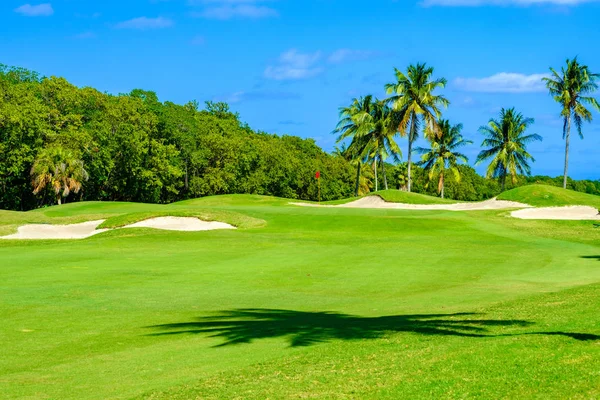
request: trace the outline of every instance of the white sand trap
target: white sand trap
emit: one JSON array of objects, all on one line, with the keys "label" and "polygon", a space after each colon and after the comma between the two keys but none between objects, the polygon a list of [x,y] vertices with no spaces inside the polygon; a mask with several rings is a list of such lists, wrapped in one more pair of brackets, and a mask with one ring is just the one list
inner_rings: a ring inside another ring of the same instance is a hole
[{"label": "white sand trap", "polygon": [[106,231],[109,229],[95,229],[105,220],[97,220],[77,224],[63,225],[33,224],[20,226],[16,234],[0,237],[0,239],[79,239],[83,239]]},{"label": "white sand trap", "polygon": [[[109,230],[111,229],[95,229],[105,220],[98,220],[75,224],[65,225],[33,224],[21,226],[16,234],[0,237],[0,239],[83,239]],[[226,223],[211,221],[203,221],[197,218],[189,217],[159,217],[138,222],[124,227],[125,228],[135,228],[139,227],[178,231],[204,231],[220,229],[236,229],[236,227]]]},{"label": "white sand trap", "polygon": [[205,221],[192,217],[158,217],[141,221],[124,227],[125,228],[150,228],[166,230],[185,231],[204,231],[222,229],[237,229],[233,226],[227,223],[212,221]]},{"label": "white sand trap", "polygon": [[355,208],[384,209],[426,210],[441,210],[458,211],[481,210],[494,210],[514,208],[527,208],[532,206],[523,203],[499,200],[495,198],[481,202],[454,203],[444,204],[411,204],[387,202],[377,195],[372,195],[345,204],[337,205],[319,205],[312,203],[290,203],[299,206],[322,207]]},{"label": "white sand trap", "polygon": [[565,207],[555,207],[537,208],[525,209],[511,212],[511,216],[516,218],[525,219],[556,220],[600,220],[599,211],[595,208],[587,206],[567,206]]}]

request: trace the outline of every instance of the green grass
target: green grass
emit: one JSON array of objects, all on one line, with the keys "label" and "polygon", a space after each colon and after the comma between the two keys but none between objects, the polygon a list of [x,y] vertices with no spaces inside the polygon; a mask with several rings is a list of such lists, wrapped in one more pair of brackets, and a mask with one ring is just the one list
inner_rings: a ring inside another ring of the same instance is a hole
[{"label": "green grass", "polygon": [[383,190],[375,193],[380,196],[385,200],[389,202],[403,203],[408,204],[448,204],[459,203],[460,201],[448,199],[444,199],[437,197],[430,196],[416,193],[409,193],[404,191],[396,190]]},{"label": "green grass", "polygon": [[360,199],[360,198],[368,196],[379,196],[383,199],[388,202],[410,204],[449,204],[460,203],[460,201],[449,199],[440,199],[442,198],[432,196],[415,193],[411,193],[399,190],[389,189],[391,190],[383,190],[370,193],[365,196],[324,202],[321,204],[330,205],[336,205],[343,204]]},{"label": "green grass", "polygon": [[528,221],[509,218],[506,211],[461,212],[288,207],[285,199],[239,195],[198,199],[166,206],[120,203],[78,203],[24,213],[0,212],[0,230],[26,222],[63,223],[105,217],[113,227],[153,215],[188,215],[238,220],[243,229],[205,232],[169,232],[149,229],[109,231],[81,241],[0,241],[0,306],[2,353],[0,360],[0,397],[42,399],[135,399],[440,398],[600,398],[600,331],[597,318],[600,300],[600,230],[580,221]]},{"label": "green grass", "polygon": [[547,185],[537,185],[531,185],[519,187],[503,193],[498,196],[498,199],[522,202],[533,206],[540,207],[569,206],[574,205],[585,205],[600,208],[600,196],[597,196]]}]

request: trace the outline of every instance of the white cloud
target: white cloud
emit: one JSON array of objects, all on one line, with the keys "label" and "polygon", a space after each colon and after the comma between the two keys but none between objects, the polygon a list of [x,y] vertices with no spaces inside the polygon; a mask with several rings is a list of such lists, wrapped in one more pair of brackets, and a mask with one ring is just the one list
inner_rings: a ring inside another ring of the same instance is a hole
[{"label": "white cloud", "polygon": [[169,19],[161,17],[154,18],[142,17],[135,18],[125,21],[118,23],[115,27],[118,29],[131,29],[144,30],[165,28],[173,26],[173,21]]},{"label": "white cloud", "polygon": [[19,7],[14,10],[15,12],[25,16],[31,17],[42,16],[50,16],[54,14],[54,11],[50,3],[43,3],[45,4],[33,5],[29,4],[25,4]]},{"label": "white cloud", "polygon": [[509,73],[503,72],[484,78],[456,78],[453,82],[455,86],[465,91],[474,92],[501,93],[517,93],[544,92],[546,88],[542,78],[548,76],[545,74],[535,74],[527,75],[516,73]]},{"label": "white cloud", "polygon": [[470,7],[490,5],[499,6],[523,6],[544,5],[567,6],[572,6],[587,3],[598,2],[599,0],[421,0],[421,6],[448,6],[453,7],[455,6]]},{"label": "white cloud", "polygon": [[293,100],[301,97],[296,93],[276,91],[254,90],[256,91],[239,91],[223,96],[218,96],[213,100],[218,101],[223,101],[232,104],[250,101],[259,101],[282,100]]},{"label": "white cloud", "polygon": [[276,65],[268,66],[264,72],[264,76],[269,79],[278,80],[299,80],[313,77],[321,73],[324,69],[317,64],[321,58],[321,52],[318,51],[313,53],[300,53],[297,49],[292,49],[281,54]]},{"label": "white cloud", "polygon": [[302,53],[295,49],[291,49],[281,54],[275,63],[267,67],[264,73],[265,78],[281,81],[288,80],[300,80],[310,78],[318,75],[325,71],[324,65],[329,64],[338,64],[364,60],[383,55],[380,52],[367,50],[359,50],[344,48],[339,49],[327,54],[323,54],[319,51],[308,53]]},{"label": "white cloud", "polygon": [[203,11],[193,13],[193,15],[209,19],[229,20],[235,18],[257,19],[273,17],[279,17],[278,11],[271,7],[262,4],[270,0],[192,0],[188,3],[192,5],[196,5],[200,4],[205,6]]},{"label": "white cloud", "polygon": [[366,60],[371,58],[376,57],[381,55],[381,53],[376,51],[363,50],[359,50],[349,49],[346,48],[337,50],[330,54],[327,60],[329,63],[336,64],[347,62],[356,61]]}]

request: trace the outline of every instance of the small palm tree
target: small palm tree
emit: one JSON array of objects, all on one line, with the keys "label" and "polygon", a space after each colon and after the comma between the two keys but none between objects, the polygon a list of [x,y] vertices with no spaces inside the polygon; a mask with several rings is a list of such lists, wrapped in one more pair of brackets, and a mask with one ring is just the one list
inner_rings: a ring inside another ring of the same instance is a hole
[{"label": "small palm tree", "polygon": [[408,183],[407,188],[410,193],[412,184],[411,169],[411,163],[412,147],[419,134],[420,129],[422,125],[426,128],[425,133],[434,133],[439,136],[440,132],[437,126],[437,121],[441,115],[440,106],[446,107],[450,104],[446,98],[440,95],[435,95],[434,91],[439,88],[444,88],[447,82],[444,78],[432,80],[434,69],[423,64],[408,66],[406,74],[395,68],[396,82],[385,85],[387,94],[392,95],[388,100],[394,110],[401,112],[402,117],[399,122],[397,129],[401,136],[408,136]]},{"label": "small palm tree", "polygon": [[574,122],[580,137],[583,138],[582,131],[582,125],[583,121],[592,122],[592,114],[583,104],[589,104],[600,112],[600,105],[597,100],[589,95],[598,90],[598,81],[600,74],[595,74],[590,72],[587,66],[579,64],[576,56],[573,60],[566,59],[566,67],[561,68],[561,73],[558,73],[555,69],[551,68],[551,77],[543,78],[550,93],[554,98],[562,107],[561,115],[564,119],[563,130],[563,139],[565,139],[565,161],[564,168],[563,189],[567,186],[570,131],[572,122]]},{"label": "small palm tree", "polygon": [[396,180],[398,185],[398,189],[401,190],[406,191],[407,189],[408,178],[407,177],[407,164],[405,163],[399,163],[394,170],[394,176]]},{"label": "small palm tree", "polygon": [[347,161],[354,167],[356,167],[357,170],[354,195],[357,196],[363,195],[369,192],[370,181],[369,169],[362,169],[362,165],[366,158],[359,155],[363,152],[366,145],[359,142],[365,142],[365,140],[355,136],[349,146],[346,143],[342,143],[340,147],[336,146],[334,148],[334,155],[344,158]]},{"label": "small palm tree", "polygon": [[459,148],[472,143],[472,141],[463,139],[461,132],[463,127],[462,123],[452,126],[448,120],[440,120],[438,123],[440,136],[434,135],[430,135],[431,139],[431,148],[417,148],[416,152],[422,154],[422,159],[417,164],[429,172],[430,181],[434,175],[438,174],[438,192],[444,199],[445,175],[446,170],[450,170],[454,175],[456,180],[460,182],[460,172],[457,167],[459,162],[467,163],[468,159],[464,154],[457,152]]},{"label": "small palm tree", "polygon": [[358,192],[358,188],[361,164],[373,161],[375,176],[375,189],[378,190],[377,167],[378,163],[383,170],[384,184],[387,190],[387,179],[384,161],[389,155],[398,161],[402,152],[395,141],[396,128],[399,118],[399,113],[393,110],[383,102],[376,99],[369,95],[359,99],[354,99],[351,106],[340,109],[340,121],[333,133],[339,133],[338,143],[352,136],[352,141],[347,150],[354,160],[358,160],[356,192]]},{"label": "small palm tree", "polygon": [[369,138],[365,139],[361,132],[365,129],[361,126],[365,123],[362,115],[371,113],[372,100],[372,96],[368,95],[358,99],[354,99],[349,107],[343,107],[339,109],[340,119],[333,133],[338,134],[338,144],[348,138],[352,138],[350,145],[346,148],[343,146],[346,159],[355,161],[357,169],[355,192],[355,196],[358,196],[359,191],[362,163],[368,162],[366,154],[369,147]]},{"label": "small palm tree", "polygon": [[383,102],[376,100],[372,108],[373,111],[370,125],[366,125],[369,131],[368,135],[371,137],[371,149],[373,153],[373,158],[376,166],[378,160],[383,173],[384,185],[385,189],[388,190],[387,177],[385,166],[385,161],[389,156],[396,162],[400,161],[401,155],[401,149],[395,141],[395,137],[397,134],[397,128],[400,117],[400,113],[397,112]]},{"label": "small palm tree", "polygon": [[525,135],[526,130],[535,121],[531,118],[525,118],[521,113],[517,113],[514,108],[506,110],[502,109],[498,120],[491,118],[487,126],[479,127],[479,132],[485,136],[482,145],[485,149],[480,152],[477,158],[476,165],[490,159],[491,161],[486,172],[486,178],[500,178],[503,191],[505,189],[506,177],[510,174],[513,183],[516,183],[517,174],[530,174],[529,161],[535,162],[534,158],[526,151],[526,145],[533,141],[541,141],[542,137],[536,134]]},{"label": "small palm tree", "polygon": [[61,197],[67,197],[71,192],[78,193],[82,186],[82,182],[88,179],[88,174],[85,169],[82,161],[74,157],[73,153],[58,147],[51,147],[42,150],[37,156],[31,169],[32,183],[34,188],[33,193],[37,194],[49,186],[54,190],[56,196],[57,204],[61,204]]}]

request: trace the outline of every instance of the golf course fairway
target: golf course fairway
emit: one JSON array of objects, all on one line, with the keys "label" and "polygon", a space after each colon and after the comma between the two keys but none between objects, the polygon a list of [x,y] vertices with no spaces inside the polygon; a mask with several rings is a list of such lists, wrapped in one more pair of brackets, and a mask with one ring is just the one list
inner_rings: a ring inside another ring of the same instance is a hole
[{"label": "golf course fairway", "polygon": [[[161,205],[126,203],[74,203],[22,213],[0,211],[0,235],[13,234],[20,225],[39,223],[62,224],[104,220],[100,227],[111,229],[83,240],[0,240],[0,315],[1,319],[0,399],[223,399],[496,398],[591,399],[600,397],[600,232],[591,221],[549,221],[512,219],[508,210],[470,211],[441,211],[299,207],[285,199],[248,195],[227,195]],[[239,229],[198,232],[164,231],[150,228],[114,229],[155,216],[195,217],[232,224]],[[536,202],[513,194],[504,195],[505,200]]]}]

